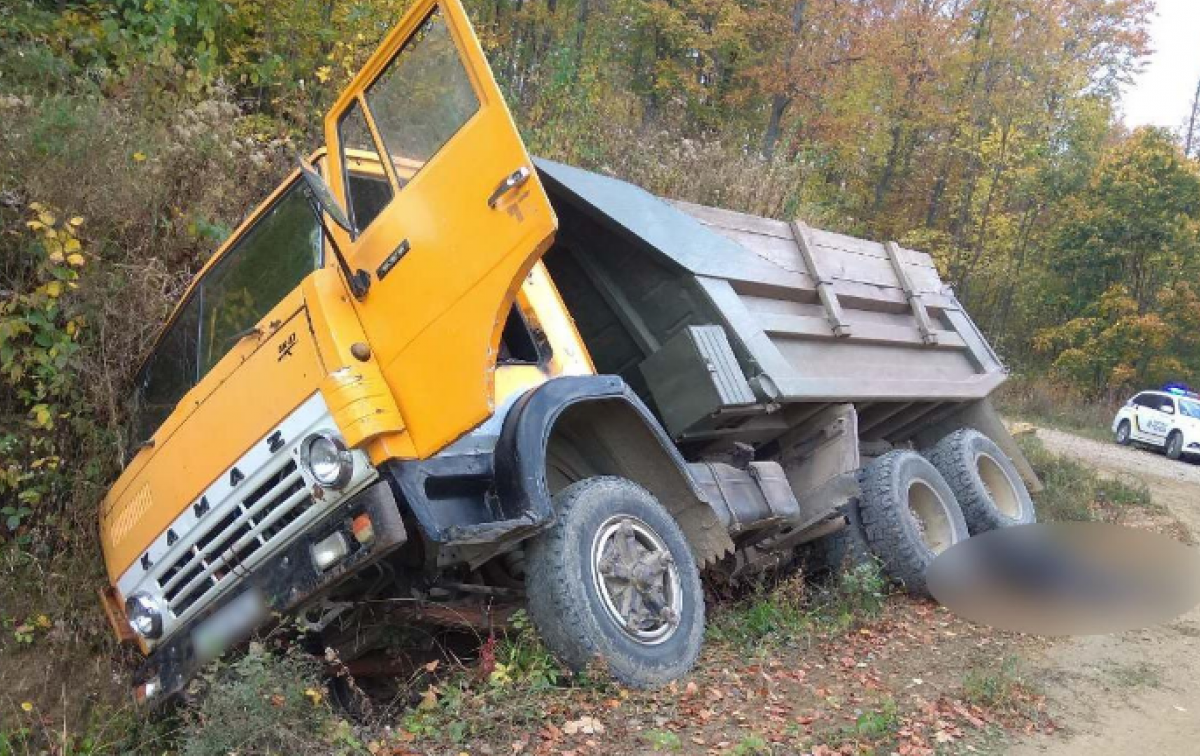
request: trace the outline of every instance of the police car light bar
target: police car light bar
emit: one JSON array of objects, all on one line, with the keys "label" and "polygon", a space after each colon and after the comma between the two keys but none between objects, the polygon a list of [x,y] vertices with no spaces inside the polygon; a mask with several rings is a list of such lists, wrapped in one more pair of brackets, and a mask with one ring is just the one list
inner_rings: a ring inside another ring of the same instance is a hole
[{"label": "police car light bar", "polygon": [[1169,383],[1163,386],[1163,391],[1178,396],[1182,396],[1192,398],[1200,398],[1200,394],[1192,390],[1186,384],[1178,383]]}]

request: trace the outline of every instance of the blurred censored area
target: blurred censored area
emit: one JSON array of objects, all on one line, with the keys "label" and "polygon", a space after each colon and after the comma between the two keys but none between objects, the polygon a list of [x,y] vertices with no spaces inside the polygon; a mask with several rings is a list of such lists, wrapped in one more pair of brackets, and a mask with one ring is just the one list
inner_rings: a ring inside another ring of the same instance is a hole
[{"label": "blurred censored area", "polygon": [[928,584],[932,596],[960,617],[997,628],[1042,635],[1083,635],[1111,633],[1165,623],[1200,605],[1200,552],[1161,534],[1104,523],[1048,523],[993,530],[961,542],[939,555],[929,567]]}]

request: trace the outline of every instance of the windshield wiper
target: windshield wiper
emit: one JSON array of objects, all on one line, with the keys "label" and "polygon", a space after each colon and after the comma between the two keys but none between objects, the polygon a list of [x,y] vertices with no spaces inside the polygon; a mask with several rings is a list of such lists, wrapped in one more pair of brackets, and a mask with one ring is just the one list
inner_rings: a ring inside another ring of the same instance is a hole
[{"label": "windshield wiper", "polygon": [[235,344],[245,338],[253,334],[257,335],[261,335],[261,332],[257,325],[255,325],[238,332],[228,337],[227,342]]}]

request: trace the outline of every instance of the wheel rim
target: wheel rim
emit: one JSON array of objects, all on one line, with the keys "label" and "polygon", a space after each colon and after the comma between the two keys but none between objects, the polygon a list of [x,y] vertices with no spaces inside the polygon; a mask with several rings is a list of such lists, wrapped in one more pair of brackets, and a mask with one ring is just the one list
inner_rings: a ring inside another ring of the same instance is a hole
[{"label": "wheel rim", "polygon": [[1123,423],[1118,427],[1118,433],[1117,437],[1118,441],[1122,443],[1127,440],[1129,433],[1129,428],[1127,424]]},{"label": "wheel rim", "polygon": [[1021,513],[1021,504],[1016,487],[1005,470],[996,459],[985,453],[979,453],[976,458],[976,468],[979,476],[992,501],[1001,512],[1010,518],[1017,519]]},{"label": "wheel rim", "polygon": [[917,525],[921,539],[929,550],[938,555],[954,544],[954,529],[948,505],[937,491],[926,482],[916,479],[910,485],[908,492],[908,508]]},{"label": "wheel rim", "polygon": [[1177,456],[1181,450],[1182,441],[1180,436],[1174,435],[1171,439],[1169,453],[1173,456]]},{"label": "wheel rim", "polygon": [[644,521],[629,515],[618,515],[608,519],[598,530],[592,544],[591,559],[593,582],[605,610],[613,621],[632,639],[646,645],[660,644],[670,638],[678,628],[682,614],[682,586],[677,567],[664,541]]}]

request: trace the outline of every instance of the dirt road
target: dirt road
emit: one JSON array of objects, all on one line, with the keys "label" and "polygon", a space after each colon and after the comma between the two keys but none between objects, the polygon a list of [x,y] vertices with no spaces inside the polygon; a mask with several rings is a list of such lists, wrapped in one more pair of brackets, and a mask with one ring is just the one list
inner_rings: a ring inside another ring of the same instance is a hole
[{"label": "dirt road", "polygon": [[[1192,754],[1200,752],[1200,609],[1167,625],[1118,635],[1081,637],[1050,646],[1034,663],[1047,693],[1061,714],[1062,733],[1052,736],[1040,736],[1017,744],[1008,752],[1016,756],[1031,756],[1050,753],[1056,756],[1100,756],[1134,754]],[[1050,451],[1078,459],[1106,474],[1137,477],[1148,486],[1155,501],[1165,506],[1195,534],[1200,537],[1200,466],[1169,459],[1154,453],[1091,440],[1048,429],[1038,429],[1038,435]]]}]

